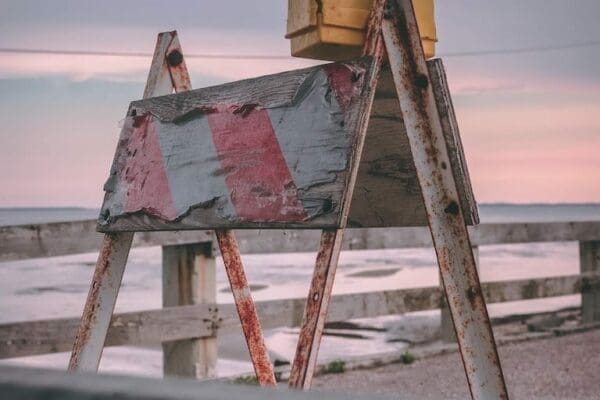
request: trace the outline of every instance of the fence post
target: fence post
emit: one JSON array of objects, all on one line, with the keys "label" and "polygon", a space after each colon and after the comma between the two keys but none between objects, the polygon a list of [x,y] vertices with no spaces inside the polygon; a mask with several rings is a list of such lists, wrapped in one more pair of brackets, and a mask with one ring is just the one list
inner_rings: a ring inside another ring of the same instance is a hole
[{"label": "fence post", "polygon": [[[582,323],[590,323],[600,321],[600,285],[597,278],[589,280],[583,277],[582,290]],[[600,273],[600,241],[579,241],[580,271],[582,274],[589,273]]]},{"label": "fence post", "polygon": [[[162,246],[163,307],[194,304],[216,304],[216,270],[212,242],[199,243],[168,246]],[[217,351],[217,337],[198,339],[188,339],[163,343],[163,370],[165,376],[172,375],[197,378],[203,378],[216,377]]]},{"label": "fence post", "polygon": [[[440,339],[444,342],[456,342],[456,337],[454,328],[449,308],[447,304],[440,276],[441,303],[440,309],[441,311],[441,316]],[[479,273],[479,246],[472,246],[476,266]]]}]

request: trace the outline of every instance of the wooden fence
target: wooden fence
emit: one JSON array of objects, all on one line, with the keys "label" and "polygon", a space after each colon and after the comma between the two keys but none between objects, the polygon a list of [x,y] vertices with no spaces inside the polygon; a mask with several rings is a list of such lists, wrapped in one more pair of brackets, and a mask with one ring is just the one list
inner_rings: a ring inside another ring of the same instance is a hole
[{"label": "wooden fence", "polygon": [[[163,309],[114,314],[108,334],[106,346],[163,344],[165,374],[204,377],[215,376],[217,356],[216,335],[240,330],[234,304],[215,304],[216,292],[214,252],[212,233],[205,231],[137,233],[133,246],[163,246]],[[588,322],[600,321],[600,221],[576,222],[483,224],[470,228],[472,246],[520,243],[578,241],[580,253],[580,275],[492,282],[482,284],[487,303],[493,303],[561,296],[582,293],[582,321]],[[0,262],[24,259],[84,253],[98,250],[102,236],[95,232],[95,221],[0,227]],[[339,295],[333,297],[329,313],[330,322],[436,309],[443,305],[442,292],[437,286]],[[79,317],[0,324],[0,359],[66,351],[70,351],[79,319]],[[319,231],[277,231],[240,231],[236,233],[242,253],[275,253],[317,251]],[[379,229],[349,229],[345,239],[346,250],[430,247],[431,239],[427,228],[383,228]],[[263,328],[268,329],[283,326],[298,326],[301,322],[305,299],[300,298],[257,302]]]}]

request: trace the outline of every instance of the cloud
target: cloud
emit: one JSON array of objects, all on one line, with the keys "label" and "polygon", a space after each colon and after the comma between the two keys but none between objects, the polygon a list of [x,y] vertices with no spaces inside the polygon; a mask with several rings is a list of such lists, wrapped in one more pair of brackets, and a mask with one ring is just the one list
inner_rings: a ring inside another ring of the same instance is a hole
[{"label": "cloud", "polygon": [[[57,77],[66,77],[74,81],[83,81],[93,79],[139,82],[145,81],[151,57],[132,57],[110,56],[38,54],[0,53],[0,78]],[[179,34],[185,54],[214,54],[285,55],[289,54],[289,45],[283,36],[268,35],[263,32],[250,32],[211,30],[190,30]],[[23,45],[24,48],[44,48],[73,50],[77,49],[121,52],[152,53],[156,33],[149,30],[106,30],[93,27],[79,28],[76,32],[81,36],[93,38],[85,48],[67,39],[64,31],[50,33],[43,43],[57,43],[53,47],[45,45],[41,46]],[[310,60],[290,58],[280,60],[258,59],[219,59],[189,58],[185,61],[192,76],[214,77],[213,83],[240,79],[305,67],[318,63]],[[38,36],[44,34],[32,32],[29,39],[32,44],[42,42]],[[146,38],[136,43],[136,38]]]},{"label": "cloud", "polygon": [[481,202],[511,201],[516,202],[575,202],[598,201],[600,197],[600,185],[595,184],[600,173],[600,159],[597,155],[597,150],[600,146],[600,124],[594,116],[600,109],[600,98],[579,101],[558,92],[550,102],[544,102],[541,97],[528,95],[525,99],[504,99],[506,102],[482,106],[476,102],[459,105],[457,111],[462,138],[476,197]]},{"label": "cloud", "polygon": [[[0,79],[55,77],[65,77],[73,81],[85,81],[93,79],[122,82],[145,82],[148,73],[150,58],[140,57],[116,57],[77,55],[0,54]],[[264,75],[305,67],[316,63],[307,60],[293,59],[275,61],[271,60],[203,59],[192,58],[185,60],[191,77],[200,77],[202,82],[211,83],[218,83]]]},{"label": "cloud", "polygon": [[[600,127],[596,117],[600,110],[600,52],[588,48],[569,51],[444,59],[477,199],[481,201],[599,201],[600,185],[596,184],[600,171]],[[76,204],[97,206],[118,135],[117,123],[131,99],[141,97],[141,87],[147,76],[150,58],[0,54],[0,77],[6,78],[0,100],[4,126],[0,152],[0,163],[10,169],[0,204]],[[0,47],[44,48],[152,53],[157,32],[178,28],[185,55],[193,53],[289,54],[289,42],[284,38],[286,2],[281,0],[253,2],[236,0],[208,1],[181,0],[167,7],[160,0],[91,2],[26,0],[0,3]],[[600,24],[596,23],[600,2],[593,0],[567,2],[563,0],[491,1],[456,0],[436,2],[440,53],[524,47],[589,40],[600,35]],[[309,60],[209,60],[188,58],[187,62],[195,88],[315,64]]]},{"label": "cloud", "polygon": [[459,77],[451,80],[449,84],[451,92],[455,95],[476,95],[491,92],[505,92],[524,91],[526,87],[509,79],[497,79],[482,77],[473,77],[467,78],[463,77]]}]

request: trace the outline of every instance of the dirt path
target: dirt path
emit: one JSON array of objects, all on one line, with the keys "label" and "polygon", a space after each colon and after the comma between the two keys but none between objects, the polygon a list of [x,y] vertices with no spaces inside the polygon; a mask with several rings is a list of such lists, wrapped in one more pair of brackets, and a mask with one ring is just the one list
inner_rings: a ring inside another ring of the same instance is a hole
[{"label": "dirt path", "polygon": [[[511,344],[500,347],[499,351],[511,399],[600,399],[600,329],[562,337]],[[458,352],[416,361],[412,365],[395,364],[367,370],[348,371],[342,374],[333,374],[320,376],[315,379],[313,388],[354,393],[373,393],[392,394],[399,399],[468,399],[469,395],[463,368]]]}]

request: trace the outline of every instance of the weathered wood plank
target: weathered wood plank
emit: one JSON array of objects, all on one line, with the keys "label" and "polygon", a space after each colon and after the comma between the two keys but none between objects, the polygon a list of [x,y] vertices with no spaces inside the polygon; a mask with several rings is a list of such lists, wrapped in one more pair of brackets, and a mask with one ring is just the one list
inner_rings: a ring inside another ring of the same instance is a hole
[{"label": "weathered wood plank", "polygon": [[[110,325],[105,345],[110,346],[145,344],[186,338],[211,336],[214,332],[212,321],[217,318],[213,307],[209,305],[196,305],[192,306],[183,306],[147,311],[123,313],[113,315]],[[70,351],[80,321],[79,317],[59,319],[32,321],[0,325],[0,358],[7,358],[56,352]]]},{"label": "weathered wood plank", "polygon": [[[32,258],[49,257],[95,252],[99,250],[104,235],[96,231],[97,220],[80,221],[0,227],[0,262]],[[140,232],[135,235],[132,247],[143,247],[211,241],[213,234],[209,231],[198,231],[172,232]]]},{"label": "weathered wood plank", "polygon": [[215,231],[217,241],[229,283],[229,287],[232,293],[241,326],[257,381],[260,386],[276,386],[276,380],[273,368],[263,335],[255,303],[252,297],[250,289],[237,244],[235,236],[232,230],[224,229]]},{"label": "weathered wood plank", "polygon": [[122,280],[134,234],[133,232],[118,232],[105,235],[98,257],[77,333],[76,333],[68,368],[71,371],[97,371],[100,361],[106,337]]},{"label": "weathered wood plank", "polygon": [[[135,232],[106,233],[103,241],[78,330],[73,346],[68,368],[71,371],[97,371],[121,282]],[[176,31],[158,33],[154,54],[144,92],[144,98],[178,92],[189,90],[191,85],[185,62],[182,56],[182,51]]]},{"label": "weathered wood plank", "polygon": [[[427,220],[409,144],[389,66],[382,70],[371,114],[368,131],[359,169],[359,173],[353,197],[349,219],[349,227],[380,227],[427,226]],[[479,223],[477,207],[472,190],[457,123],[441,59],[434,59],[427,62],[444,135],[450,159],[450,165],[459,189],[460,204],[467,223],[471,225]]]},{"label": "weathered wood plank", "polygon": [[473,399],[508,398],[506,386],[470,243],[465,215],[460,206],[462,189],[454,176],[449,148],[438,108],[438,102],[431,84],[432,76],[423,56],[423,49],[411,0],[388,1],[390,18],[384,19],[382,31],[394,81],[420,186],[446,297],[450,309],[468,385]]},{"label": "weathered wood plank", "polygon": [[[162,285],[163,307],[174,307],[183,305],[202,304],[212,304],[216,302],[216,271],[215,260],[211,242],[184,245],[166,246],[162,247]],[[163,342],[163,370],[165,376],[174,376],[191,377],[197,379],[217,377],[217,337],[202,338],[192,338],[176,341]]]},{"label": "weathered wood plank", "polygon": [[[588,240],[600,240],[600,221],[589,221],[586,222],[526,223],[503,223],[485,224],[469,227],[472,246],[519,243],[550,242]],[[411,227],[409,228],[388,228],[350,229],[346,230],[343,250],[349,250],[403,248],[432,247],[430,230],[422,227]],[[317,232],[295,230],[280,232],[264,230],[259,232],[239,230],[237,236],[241,253],[260,253],[316,251],[319,236]]]},{"label": "weathered wood plank", "polygon": [[[345,64],[333,64],[252,79],[175,95],[133,102],[122,135],[110,178],[105,186],[107,194],[99,222],[100,231],[189,229],[230,227],[239,228],[329,228],[341,226],[340,216],[342,196],[348,187],[347,175],[355,161],[359,103],[366,98],[363,78],[372,67],[364,58]],[[425,226],[427,222],[406,133],[389,69],[385,69],[378,86],[349,219],[351,226]],[[478,223],[477,209],[470,184],[455,117],[441,61],[432,59],[429,64],[434,92],[441,115],[451,168],[459,184],[461,205],[469,224]]]},{"label": "weathered wood plank", "polygon": [[[0,262],[42,257],[47,257],[76,254],[98,251],[103,236],[95,231],[96,220],[72,222],[0,227]],[[587,241],[600,240],[600,220],[580,222],[505,223],[480,224],[469,228],[472,245],[572,241]],[[309,252],[317,250],[320,232],[309,230],[269,231],[240,230],[236,232],[241,252],[246,254],[296,252]],[[381,229],[375,228],[350,229],[345,233],[344,250],[432,247],[431,236],[428,229],[423,227]],[[212,240],[212,232],[202,230],[200,231],[154,232],[138,232],[134,238],[133,247],[143,247],[201,242]]]},{"label": "weathered wood plank", "polygon": [[[600,283],[585,280],[582,289],[582,323],[596,323],[600,321]],[[596,273],[600,273],[600,240],[594,241],[585,241],[579,242],[580,270],[582,274]]]},{"label": "weathered wood plank", "polygon": [[[240,332],[240,326],[234,304],[209,305],[209,303],[114,315],[109,329],[106,346],[156,344],[160,342],[213,336],[216,328],[220,334]],[[442,293],[438,287],[426,287],[375,292],[348,294],[333,296],[328,315],[328,321],[341,321],[356,318],[364,318],[435,309],[439,308]],[[79,320],[75,318],[57,319],[0,324],[0,359],[65,351],[70,349]],[[580,293],[583,280],[597,284],[600,280],[600,274],[588,274],[584,277],[579,275],[483,283],[482,288],[487,303],[494,303],[568,295]],[[262,327],[268,329],[284,326],[299,326],[303,315],[305,298],[264,301],[256,303]]]},{"label": "weathered wood plank", "polygon": [[3,399],[18,400],[134,400],[229,400],[233,399],[260,400],[392,400],[392,396],[350,395],[343,393],[303,392],[287,390],[271,390],[254,387],[250,385],[238,385],[227,382],[204,382],[188,379],[153,379],[141,377],[95,374],[74,374],[57,370],[6,366],[0,366],[0,391]]},{"label": "weathered wood plank", "polygon": [[306,299],[304,315],[287,385],[291,388],[307,390],[311,389],[312,379],[316,368],[320,344],[326,320],[339,258],[343,242],[343,237],[347,223],[361,159],[368,127],[370,116],[384,55],[381,36],[377,33],[379,28],[375,21],[383,17],[383,2],[376,2],[372,18],[373,22],[367,35],[370,39],[365,42],[363,54],[373,57],[375,61],[373,68],[365,75],[365,88],[358,102],[357,112],[350,116],[348,123],[357,125],[357,137],[353,144],[353,151],[351,157],[350,168],[343,195],[342,213],[340,224],[341,229],[323,229],[313,274]]},{"label": "weathered wood plank", "polygon": [[293,35],[298,34],[317,25],[317,11],[318,5],[316,1],[312,0],[289,0],[288,5],[288,13],[286,35],[287,39]]},{"label": "weathered wood plank", "polygon": [[503,244],[516,243],[573,241],[586,240],[592,240],[600,238],[600,221],[586,221],[584,222],[514,223],[482,224],[471,228],[470,233],[473,245]]},{"label": "weathered wood plank", "polygon": [[341,224],[342,199],[347,189],[348,176],[356,163],[357,141],[360,134],[360,114],[368,88],[367,78],[373,68],[372,58],[367,57],[344,63],[331,64],[162,97],[133,102],[123,128],[109,180],[105,186],[106,193],[98,227],[101,231],[194,229],[203,228],[313,228],[336,227]]}]

